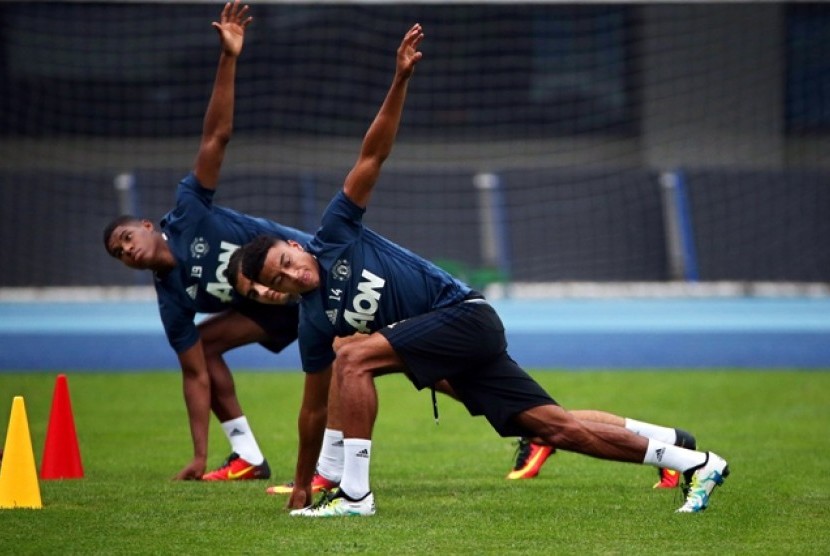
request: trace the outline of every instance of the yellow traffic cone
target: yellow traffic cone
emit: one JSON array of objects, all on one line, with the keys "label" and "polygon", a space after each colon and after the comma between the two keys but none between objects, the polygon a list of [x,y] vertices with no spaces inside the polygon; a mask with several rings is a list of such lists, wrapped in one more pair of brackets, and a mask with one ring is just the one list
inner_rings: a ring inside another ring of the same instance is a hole
[{"label": "yellow traffic cone", "polygon": [[12,408],[2,460],[0,464],[0,509],[28,508],[35,509],[42,509],[42,504],[34,456],[23,397],[17,395],[13,400]]}]

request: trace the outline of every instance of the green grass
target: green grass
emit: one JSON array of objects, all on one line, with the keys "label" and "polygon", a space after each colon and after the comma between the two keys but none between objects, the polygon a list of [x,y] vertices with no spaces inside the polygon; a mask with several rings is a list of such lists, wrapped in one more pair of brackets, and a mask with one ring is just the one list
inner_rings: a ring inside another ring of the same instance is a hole
[{"label": "green grass", "polygon": [[[433,424],[429,393],[415,391],[406,380],[393,375],[378,380],[380,404],[372,464],[372,481],[379,512],[374,518],[307,520],[289,517],[283,509],[284,498],[266,496],[262,481],[228,484],[169,481],[190,456],[189,436],[178,373],[67,374],[85,473],[84,479],[40,482],[43,510],[0,510],[0,554],[264,554],[361,553],[384,554],[655,554],[678,553],[739,554],[828,554],[830,548],[830,372],[720,371],[612,372],[534,372],[535,377],[567,408],[595,408],[694,431],[702,449],[712,449],[729,459],[732,475],[715,494],[710,509],[699,515],[676,515],[680,493],[651,490],[656,474],[652,468],[603,461],[559,452],[533,481],[504,481],[513,456],[512,440],[499,438],[481,418],[472,419],[457,403],[439,397],[441,425]],[[278,481],[293,475],[301,373],[236,373],[237,388],[244,407]],[[0,374],[0,424],[5,438],[13,395],[24,396],[37,465],[42,454],[55,374]],[[217,465],[230,450],[216,422],[211,431],[210,465]]]}]

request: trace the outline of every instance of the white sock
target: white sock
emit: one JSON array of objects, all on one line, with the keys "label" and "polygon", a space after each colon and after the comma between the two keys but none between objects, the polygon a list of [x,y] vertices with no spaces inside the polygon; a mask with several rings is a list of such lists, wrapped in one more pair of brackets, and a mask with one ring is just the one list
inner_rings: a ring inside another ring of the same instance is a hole
[{"label": "white sock", "polygon": [[243,416],[221,423],[222,428],[231,446],[232,450],[249,463],[253,465],[261,465],[265,459],[251,430],[246,417]]},{"label": "white sock", "polygon": [[646,454],[643,463],[646,464],[671,469],[682,472],[702,464],[706,461],[706,453],[679,447],[657,440],[649,439]]},{"label": "white sock", "polygon": [[325,431],[320,456],[317,463],[317,472],[325,478],[333,482],[340,482],[343,474],[344,460],[344,443],[342,431],[326,428]]},{"label": "white sock", "polygon": [[676,441],[676,433],[675,429],[638,421],[633,419],[625,418],[625,428],[633,432],[637,435],[674,445]]},{"label": "white sock", "polygon": [[343,492],[353,499],[361,499],[370,491],[369,484],[369,472],[372,440],[366,439],[346,438],[344,442],[344,463],[343,474],[340,486]]}]

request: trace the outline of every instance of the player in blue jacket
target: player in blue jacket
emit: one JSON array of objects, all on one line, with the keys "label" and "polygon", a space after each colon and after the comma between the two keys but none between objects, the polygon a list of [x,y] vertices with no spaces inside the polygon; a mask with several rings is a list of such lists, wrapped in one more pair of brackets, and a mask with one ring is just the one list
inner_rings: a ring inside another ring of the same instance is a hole
[{"label": "player in blue jacket", "polygon": [[[604,459],[669,468],[687,475],[691,484],[680,512],[700,512],[708,506],[711,492],[729,474],[726,460],[711,452],[701,452],[635,433],[627,428],[581,419],[564,409],[508,355],[502,322],[484,297],[428,261],[369,229],[361,222],[384,161],[390,154],[399,126],[410,77],[423,55],[418,49],[424,35],[418,23],[407,32],[398,49],[395,76],[382,105],[365,136],[359,158],[324,213],[319,230],[307,247],[296,241],[262,237],[243,247],[241,269],[245,276],[281,293],[302,296],[299,337],[303,369],[309,376],[333,373],[344,437],[344,468],[340,487],[323,496],[318,503],[291,511],[291,515],[310,517],[375,515],[375,499],[369,480],[373,425],[377,416],[377,393],[373,378],[387,373],[404,373],[419,390],[445,380],[472,415],[484,415],[499,435],[527,437],[560,449]],[[321,428],[300,424],[300,447],[290,507],[309,501]],[[306,391],[303,404],[323,394]]]},{"label": "player in blue jacket", "polygon": [[[104,229],[104,244],[110,254],[132,269],[152,270],[160,315],[168,341],[177,354],[183,377],[183,388],[193,446],[193,459],[175,475],[175,479],[230,480],[270,478],[270,469],[237,398],[233,378],[223,355],[226,351],[256,342],[278,353],[297,338],[298,308],[295,303],[285,303],[274,309],[236,295],[224,275],[232,252],[256,236],[264,233],[304,244],[312,237],[301,231],[215,205],[213,201],[226,148],[231,136],[233,123],[236,65],[243,46],[245,30],[253,19],[248,14],[249,8],[236,1],[224,5],[219,22],[212,23],[219,35],[221,50],[212,93],[204,118],[201,142],[192,171],[178,183],[174,208],[163,217],[158,227],[148,220],[129,215],[116,218]],[[217,470],[206,473],[210,411],[216,414],[233,452]],[[211,317],[195,324],[196,313],[213,313]],[[323,424],[326,418],[323,414],[315,416]]]}]

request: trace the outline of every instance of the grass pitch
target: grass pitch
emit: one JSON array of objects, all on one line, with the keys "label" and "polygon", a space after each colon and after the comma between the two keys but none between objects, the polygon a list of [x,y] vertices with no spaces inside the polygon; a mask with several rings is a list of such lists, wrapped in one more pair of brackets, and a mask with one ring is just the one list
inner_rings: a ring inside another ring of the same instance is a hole
[{"label": "grass pitch", "polygon": [[[265,554],[360,553],[383,554],[830,554],[830,372],[670,371],[592,372],[534,371],[534,376],[567,408],[594,408],[693,431],[702,449],[713,449],[729,460],[732,476],[715,492],[710,509],[699,515],[674,514],[681,501],[679,491],[652,491],[657,473],[649,467],[603,461],[561,452],[550,459],[536,480],[505,481],[515,451],[510,439],[499,438],[482,418],[471,419],[459,404],[439,396],[440,426],[433,423],[429,393],[415,391],[404,378],[393,376],[378,379],[380,413],[375,433],[371,478],[379,512],[375,517],[316,520],[290,518],[283,509],[285,498],[265,495],[266,485],[293,477],[297,415],[302,385],[301,373],[235,373],[239,397],[275,475],[272,480],[223,484],[170,481],[170,477],[190,458],[190,442],[178,373],[67,374],[85,475],[83,479],[40,482],[43,510],[0,510],[0,554]],[[13,396],[24,396],[36,463],[40,466],[55,374],[19,374],[0,372],[0,426],[5,439]],[[218,465],[230,451],[217,423],[212,423],[209,465]]]}]

